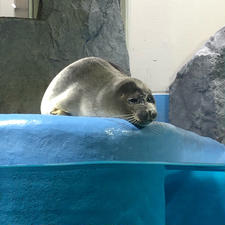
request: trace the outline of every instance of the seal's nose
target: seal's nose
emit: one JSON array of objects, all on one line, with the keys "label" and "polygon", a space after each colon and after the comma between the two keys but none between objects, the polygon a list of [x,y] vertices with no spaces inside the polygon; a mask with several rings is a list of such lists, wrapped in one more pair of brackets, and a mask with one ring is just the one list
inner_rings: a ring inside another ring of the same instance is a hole
[{"label": "seal's nose", "polygon": [[148,123],[152,121],[156,118],[157,114],[157,111],[155,110],[142,110],[144,111],[140,111],[137,115],[139,119],[143,122],[144,122]]},{"label": "seal's nose", "polygon": [[157,113],[154,109],[154,111],[150,111],[150,116],[153,120],[154,119],[157,117]]}]

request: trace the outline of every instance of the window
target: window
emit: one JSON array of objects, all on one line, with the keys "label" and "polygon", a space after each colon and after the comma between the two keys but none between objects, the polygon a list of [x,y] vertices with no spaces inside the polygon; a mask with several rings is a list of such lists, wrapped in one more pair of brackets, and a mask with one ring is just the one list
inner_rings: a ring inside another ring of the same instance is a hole
[{"label": "window", "polygon": [[9,17],[28,18],[36,18],[38,13],[39,1],[40,0],[0,0],[0,17]]}]

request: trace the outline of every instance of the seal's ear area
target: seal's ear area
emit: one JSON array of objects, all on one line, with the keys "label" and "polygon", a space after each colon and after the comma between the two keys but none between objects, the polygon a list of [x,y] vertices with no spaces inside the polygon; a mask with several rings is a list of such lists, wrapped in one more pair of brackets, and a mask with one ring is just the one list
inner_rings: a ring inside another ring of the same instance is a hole
[{"label": "seal's ear area", "polygon": [[135,82],[133,80],[127,79],[119,83],[117,89],[120,94],[125,93],[123,92],[129,93],[133,93],[136,89],[137,91],[137,86]]}]

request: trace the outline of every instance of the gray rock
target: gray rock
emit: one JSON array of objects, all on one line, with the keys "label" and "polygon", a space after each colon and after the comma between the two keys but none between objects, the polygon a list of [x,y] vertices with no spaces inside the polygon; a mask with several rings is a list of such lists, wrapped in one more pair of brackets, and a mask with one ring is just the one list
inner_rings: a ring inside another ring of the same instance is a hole
[{"label": "gray rock", "polygon": [[205,44],[182,69],[178,72],[175,80],[170,87],[170,122],[178,126],[195,132],[201,135],[213,138],[225,144],[225,26],[212,37]]},{"label": "gray rock", "polygon": [[38,20],[11,18],[0,18],[0,113],[40,113],[40,105],[41,99],[45,90],[52,79],[59,71],[69,64],[81,58],[89,56],[98,56],[110,61],[118,65],[129,74],[129,63],[122,20],[121,18],[118,0],[68,0],[64,1],[60,0],[45,0],[41,2]]}]

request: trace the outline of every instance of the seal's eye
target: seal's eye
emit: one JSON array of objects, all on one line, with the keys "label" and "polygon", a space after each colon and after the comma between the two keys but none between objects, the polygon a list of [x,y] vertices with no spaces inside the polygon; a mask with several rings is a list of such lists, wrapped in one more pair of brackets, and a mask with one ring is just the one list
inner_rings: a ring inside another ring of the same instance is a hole
[{"label": "seal's eye", "polygon": [[147,102],[152,103],[153,103],[154,105],[155,101],[152,95],[149,95],[147,98]]},{"label": "seal's eye", "polygon": [[140,103],[138,102],[140,101],[136,98],[128,98],[129,103],[136,104]]}]

